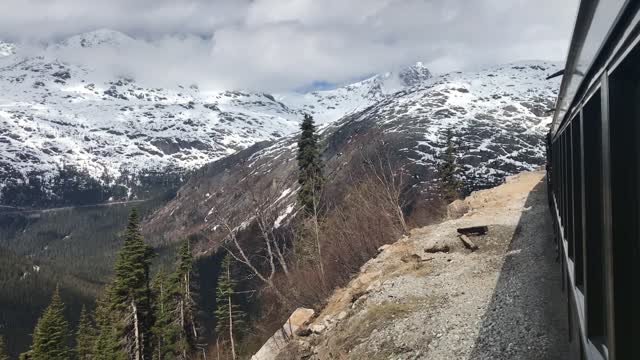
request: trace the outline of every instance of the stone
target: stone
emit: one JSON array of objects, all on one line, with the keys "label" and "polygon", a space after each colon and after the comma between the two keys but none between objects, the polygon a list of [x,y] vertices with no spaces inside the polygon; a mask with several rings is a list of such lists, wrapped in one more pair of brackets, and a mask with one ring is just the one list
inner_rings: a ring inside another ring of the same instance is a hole
[{"label": "stone", "polygon": [[275,332],[273,336],[267,340],[257,353],[252,356],[250,360],[275,360],[278,355],[286,346],[291,339],[296,335],[298,330],[301,329],[308,324],[315,314],[314,309],[298,308],[293,312],[289,318],[281,328]]},{"label": "stone", "polygon": [[311,335],[312,333],[311,329],[307,328],[308,327],[304,327],[302,328],[298,328],[300,329],[296,330],[295,335],[299,337],[307,337]]},{"label": "stone", "polygon": [[467,213],[470,209],[469,205],[463,200],[455,200],[447,206],[447,217],[451,219],[456,219],[461,217]]},{"label": "stone", "polygon": [[386,244],[384,245],[383,245],[378,248],[378,252],[380,253],[384,251],[390,247],[392,245]]},{"label": "stone", "polygon": [[349,314],[345,311],[343,311],[339,313],[336,317],[336,319],[340,321],[341,320],[345,319],[348,315]]},{"label": "stone", "polygon": [[422,257],[416,254],[411,254],[409,255],[405,255],[401,257],[401,261],[407,263],[418,263],[422,261]]},{"label": "stone", "polygon": [[313,333],[318,334],[319,334],[326,330],[326,325],[320,324],[313,324],[315,325],[311,325],[309,328]]},{"label": "stone", "polygon": [[425,253],[435,253],[442,252],[447,253],[450,251],[450,247],[447,245],[435,244],[427,248],[424,249]]}]

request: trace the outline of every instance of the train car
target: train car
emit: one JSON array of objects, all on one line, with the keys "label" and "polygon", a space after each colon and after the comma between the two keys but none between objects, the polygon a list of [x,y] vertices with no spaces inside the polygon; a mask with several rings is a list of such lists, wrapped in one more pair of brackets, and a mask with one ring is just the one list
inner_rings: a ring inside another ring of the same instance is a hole
[{"label": "train car", "polygon": [[598,1],[581,1],[553,120],[548,138],[548,180],[549,200],[569,302],[570,322],[574,339],[580,339],[581,359],[640,360],[640,10],[640,0],[602,0]]}]

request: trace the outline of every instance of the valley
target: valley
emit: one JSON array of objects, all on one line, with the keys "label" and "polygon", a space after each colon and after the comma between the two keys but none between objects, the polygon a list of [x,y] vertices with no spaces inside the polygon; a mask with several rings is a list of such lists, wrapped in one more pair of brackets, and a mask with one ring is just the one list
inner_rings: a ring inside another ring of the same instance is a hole
[{"label": "valley", "polygon": [[[0,55],[0,251],[6,254],[2,282],[3,292],[0,301],[0,329],[17,329],[6,335],[12,354],[26,349],[29,333],[56,285],[60,285],[64,298],[74,298],[66,310],[75,324],[81,305],[90,305],[110,278],[129,212],[135,207],[141,213],[141,233],[158,254],[153,268],[162,268],[172,264],[179,242],[188,238],[200,263],[199,286],[210,295],[203,297],[204,323],[213,323],[212,303],[222,254],[228,237],[224,225],[232,225],[246,243],[257,240],[255,221],[256,199],[268,208],[273,228],[284,231],[297,217],[296,202],[298,192],[296,155],[300,124],[305,113],[314,116],[326,181],[322,200],[338,208],[371,169],[381,167],[401,180],[401,210],[412,227],[427,225],[441,219],[443,204],[438,195],[438,176],[448,131],[456,144],[462,195],[499,185],[508,176],[545,164],[545,136],[551,119],[547,112],[554,106],[559,81],[545,78],[562,67],[555,62],[533,61],[493,66],[483,70],[433,75],[420,61],[396,72],[374,74],[364,80],[330,89],[305,93],[270,94],[245,90],[208,90],[191,83],[160,88],[142,83],[127,75],[108,77],[93,70],[91,64],[58,59],[55,55],[68,50],[97,53],[105,47],[135,48],[137,40],[115,31],[103,30],[78,35],[51,45],[39,55],[21,55],[19,46],[3,44]],[[248,309],[259,307],[255,298],[245,302]],[[395,232],[388,233],[383,241],[395,241]],[[242,285],[248,291],[253,282]]]}]

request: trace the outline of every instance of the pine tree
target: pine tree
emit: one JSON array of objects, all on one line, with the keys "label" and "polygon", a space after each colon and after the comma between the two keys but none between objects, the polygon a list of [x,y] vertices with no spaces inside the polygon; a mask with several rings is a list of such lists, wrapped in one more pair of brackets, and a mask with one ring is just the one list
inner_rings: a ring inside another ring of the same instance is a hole
[{"label": "pine tree", "polygon": [[76,334],[76,345],[75,350],[77,360],[84,360],[93,359],[93,354],[94,354],[96,338],[95,329],[85,307],[83,306],[81,311],[80,318]]},{"label": "pine tree", "polygon": [[151,248],[145,244],[139,229],[139,223],[137,211],[133,209],[130,215],[125,234],[124,244],[118,255],[115,265],[114,278],[112,284],[110,297],[112,310],[118,313],[124,321],[119,328],[120,336],[124,341],[124,348],[128,350],[130,357],[137,360],[141,359],[152,353],[152,343],[150,339],[150,331],[153,324],[153,319],[149,278],[149,270],[154,253]]},{"label": "pine tree", "polygon": [[119,335],[120,321],[122,321],[116,313],[112,312],[111,289],[110,284],[98,298],[96,302],[95,319],[97,331],[93,354],[95,360],[123,360],[127,359],[127,355],[121,345]]},{"label": "pine tree", "polygon": [[4,339],[1,335],[0,338],[0,360],[9,360],[9,358],[7,354],[6,346],[5,345]]},{"label": "pine tree", "polygon": [[300,190],[298,194],[298,203],[305,211],[307,215],[316,213],[320,194],[324,180],[322,175],[323,167],[320,155],[319,145],[313,118],[309,115],[305,114],[301,127],[301,134],[298,143],[298,154],[297,158],[298,164],[298,182],[300,186]]},{"label": "pine tree", "polygon": [[456,162],[457,158],[456,150],[451,129],[447,129],[446,136],[446,148],[442,155],[442,162],[439,170],[441,194],[442,198],[447,202],[452,202],[460,197],[460,191],[462,183],[457,176],[458,170]]},{"label": "pine tree", "polygon": [[155,322],[152,329],[154,346],[154,351],[152,359],[156,360],[171,359],[176,359],[179,350],[176,348],[179,330],[175,320],[175,315],[172,311],[170,282],[164,271],[160,270],[155,276],[152,282],[153,299],[155,318]]},{"label": "pine tree", "polygon": [[70,358],[70,351],[68,345],[68,324],[63,315],[64,305],[59,294],[57,286],[52,298],[51,302],[44,312],[42,316],[38,321],[33,334],[33,341],[31,349],[30,358],[36,360],[65,360]]},{"label": "pine tree", "polygon": [[[176,268],[171,280],[171,301],[174,314],[179,317],[171,322],[177,325],[177,336],[176,349],[179,356],[184,359],[194,350],[198,339],[197,323],[196,318],[196,303],[194,297],[194,293],[192,289],[193,261],[189,240],[184,240],[179,250]],[[176,332],[172,328],[171,332]]]},{"label": "pine tree", "polygon": [[217,321],[216,330],[218,337],[226,338],[230,343],[234,360],[236,355],[235,342],[237,335],[243,327],[245,314],[240,310],[240,306],[234,302],[234,288],[236,284],[232,276],[231,269],[231,259],[229,255],[226,255],[222,263],[221,273],[218,278],[216,293],[216,309],[215,313]]}]

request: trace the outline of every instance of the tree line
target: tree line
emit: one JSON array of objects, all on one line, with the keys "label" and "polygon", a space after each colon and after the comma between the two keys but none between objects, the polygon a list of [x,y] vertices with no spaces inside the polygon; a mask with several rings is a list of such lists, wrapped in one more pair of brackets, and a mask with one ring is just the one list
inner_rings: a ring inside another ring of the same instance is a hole
[{"label": "tree line", "polygon": [[[96,301],[95,310],[91,313],[83,307],[77,329],[71,330],[63,314],[64,304],[57,288],[54,293],[50,303],[38,321],[32,335],[32,345],[28,351],[20,355],[20,359],[46,360],[87,359],[110,360],[133,359],[190,359],[198,350],[199,330],[196,318],[196,303],[192,287],[192,255],[189,242],[185,240],[179,249],[175,268],[170,275],[160,270],[152,277],[149,271],[155,254],[151,247],[146,244],[140,232],[138,212],[134,209],[130,214],[124,237],[124,242],[115,262],[113,277]],[[70,346],[70,339],[75,336],[75,346]]]},{"label": "tree line", "polygon": [[[228,269],[235,264],[243,267],[249,273],[244,277],[252,279],[249,291],[261,291],[261,306],[266,309],[280,308],[281,316],[267,317],[268,321],[281,324],[296,306],[318,307],[337,286],[342,286],[359,267],[376,254],[379,246],[409,232],[409,226],[405,220],[403,198],[409,186],[404,181],[403,167],[395,165],[390,155],[379,149],[370,154],[360,153],[356,161],[361,163],[357,173],[351,174],[356,180],[346,186],[339,204],[329,200],[327,185],[330,180],[325,177],[320,140],[312,116],[305,115],[297,145],[297,195],[294,213],[286,228],[282,229],[282,214],[288,211],[277,204],[290,180],[273,181],[268,189],[259,189],[244,180],[239,191],[251,199],[251,211],[240,219],[233,219],[221,209],[213,209],[214,218],[226,234],[226,241],[223,246],[227,254],[219,282],[219,295],[231,294],[220,290],[226,284],[233,284],[232,289],[241,279],[233,279],[233,273]],[[454,133],[449,128],[444,135],[445,142],[438,161],[437,174],[437,191],[444,204],[460,198],[461,184]],[[217,316],[219,329],[227,333],[225,345],[230,359],[236,359],[238,340],[247,336],[245,315],[233,301],[234,296],[228,296],[226,307],[218,307]],[[258,234],[249,245],[239,234],[248,216],[256,225]],[[259,343],[271,334],[268,329]],[[245,173],[242,178],[248,179],[251,174]],[[254,329],[260,326],[252,323]],[[218,345],[215,352],[220,353]]]},{"label": "tree line", "polygon": [[[235,359],[239,356],[238,343],[248,332],[247,316],[238,300],[236,289],[239,281],[234,268],[240,265],[272,294],[284,313],[299,305],[317,305],[337,286],[348,280],[349,275],[376,253],[381,244],[409,231],[403,212],[402,196],[405,189],[401,174],[394,170],[390,159],[379,153],[372,157],[363,156],[362,177],[347,189],[348,197],[340,206],[330,207],[324,199],[326,182],[318,135],[312,117],[305,114],[298,143],[296,217],[289,225],[291,232],[277,231],[280,215],[274,210],[272,198],[262,198],[252,188],[245,189],[245,195],[253,199],[252,217],[263,245],[252,249],[238,238],[238,228],[217,209],[217,220],[227,233],[223,259],[217,281],[215,318],[216,323],[215,355]],[[97,359],[101,360],[188,359],[206,355],[203,333],[196,316],[198,311],[193,282],[193,259],[189,241],[185,240],[180,247],[174,269],[169,273],[159,270],[152,276],[149,271],[156,253],[145,242],[140,232],[138,215],[134,208],[129,217],[123,244],[115,262],[113,278],[98,298],[93,312],[82,309],[78,326],[72,332],[63,315],[64,304],[57,289],[34,329],[32,346],[20,359]],[[461,185],[459,178],[452,132],[447,130],[446,143],[438,170],[441,197],[447,201],[458,199]],[[74,347],[68,340],[75,338]],[[3,344],[0,338],[0,355]]]}]

